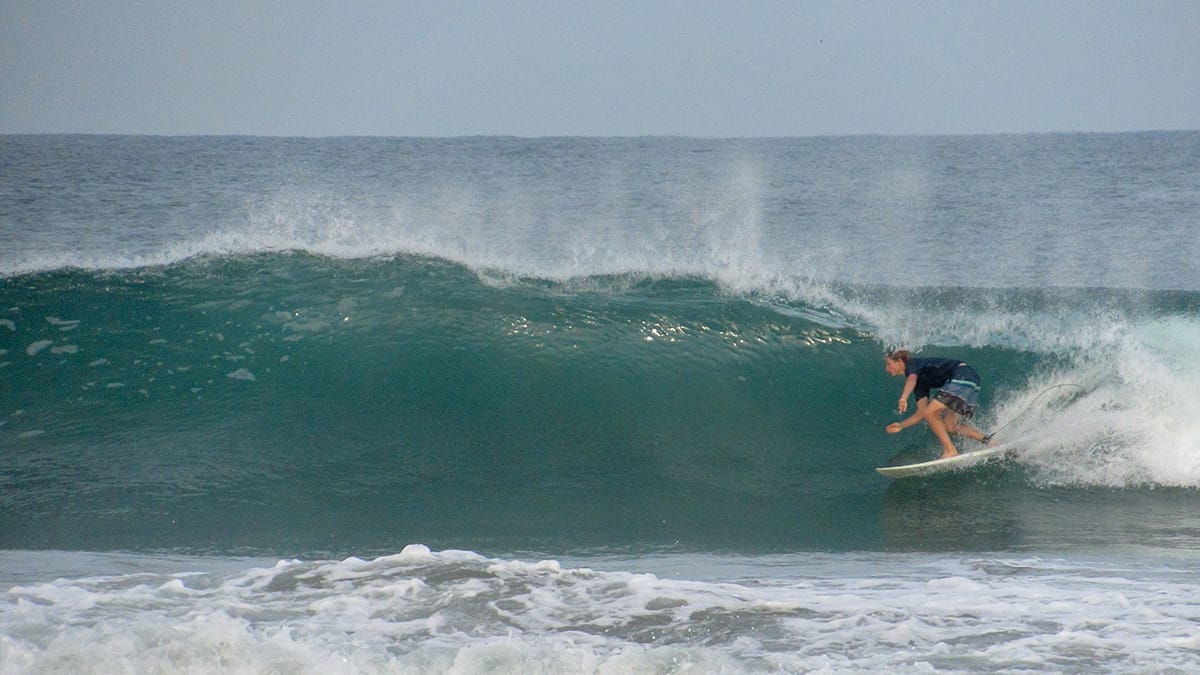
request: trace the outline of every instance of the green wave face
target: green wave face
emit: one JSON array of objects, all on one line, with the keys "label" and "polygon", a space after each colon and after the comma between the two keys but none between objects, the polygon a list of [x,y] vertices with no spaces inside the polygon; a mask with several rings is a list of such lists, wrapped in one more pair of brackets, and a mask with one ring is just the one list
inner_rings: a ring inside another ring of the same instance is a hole
[{"label": "green wave face", "polygon": [[[4,279],[5,315],[0,331],[5,392],[0,430],[0,547],[300,551],[385,550],[409,542],[518,547],[632,544],[853,550],[897,546],[956,546],[969,530],[982,546],[1009,546],[1021,538],[1062,536],[1055,526],[1010,509],[1016,494],[1070,494],[1069,503],[1087,511],[1097,488],[1121,490],[1122,508],[1176,516],[1176,500],[1193,499],[1200,477],[1185,451],[1163,446],[1171,436],[1195,434],[1195,388],[1183,392],[1197,361],[1198,296],[1181,292],[905,290],[866,286],[784,284],[778,292],[734,293],[700,277],[605,276],[552,281],[478,272],[443,260],[408,256],[347,260],[298,253],[200,258],[168,266],[110,272],[67,270]],[[988,470],[926,486],[888,485],[872,471],[898,453],[927,454],[937,445],[924,428],[887,436],[901,382],[885,375],[882,354],[896,344],[971,361],[984,378],[980,426],[999,427],[1034,451],[1022,466]],[[921,517],[928,497],[921,490],[935,490],[958,514],[940,528]],[[1036,398],[1047,386],[1076,380],[1082,393]],[[1138,415],[1156,410],[1154,425]]]}]

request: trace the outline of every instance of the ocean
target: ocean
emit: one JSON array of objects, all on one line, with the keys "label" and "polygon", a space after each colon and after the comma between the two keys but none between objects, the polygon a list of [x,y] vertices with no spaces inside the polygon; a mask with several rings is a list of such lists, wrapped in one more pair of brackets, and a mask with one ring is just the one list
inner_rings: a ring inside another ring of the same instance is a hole
[{"label": "ocean", "polygon": [[[1200,661],[1200,131],[1151,133],[745,139],[651,138],[345,138],[0,136],[0,673],[371,673],[1196,672]],[[884,352],[894,347],[971,362],[984,381],[976,424],[1020,453],[968,471],[889,482],[875,467],[936,457],[940,446],[923,425],[889,436],[902,381],[884,373]]]}]

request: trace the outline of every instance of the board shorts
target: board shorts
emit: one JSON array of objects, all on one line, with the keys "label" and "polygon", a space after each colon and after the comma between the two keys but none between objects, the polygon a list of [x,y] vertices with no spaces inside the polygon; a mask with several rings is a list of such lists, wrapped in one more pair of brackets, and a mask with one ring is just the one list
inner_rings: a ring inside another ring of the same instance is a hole
[{"label": "board shorts", "polygon": [[935,400],[940,402],[956,413],[967,418],[972,417],[978,405],[978,395],[980,387],[978,374],[969,365],[963,364],[956,368],[951,379],[940,388]]}]

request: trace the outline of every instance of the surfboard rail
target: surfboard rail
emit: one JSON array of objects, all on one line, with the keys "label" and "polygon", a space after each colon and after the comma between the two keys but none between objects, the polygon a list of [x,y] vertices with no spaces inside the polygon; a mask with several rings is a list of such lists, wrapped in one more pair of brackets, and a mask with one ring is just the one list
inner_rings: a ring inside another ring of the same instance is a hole
[{"label": "surfboard rail", "polygon": [[964,452],[956,456],[948,458],[940,458],[923,462],[895,466],[877,467],[876,471],[882,475],[893,479],[918,476],[926,476],[944,472],[964,470],[994,460],[1009,457],[1014,457],[1017,453],[1017,449],[1009,445],[1002,444],[977,450]]}]

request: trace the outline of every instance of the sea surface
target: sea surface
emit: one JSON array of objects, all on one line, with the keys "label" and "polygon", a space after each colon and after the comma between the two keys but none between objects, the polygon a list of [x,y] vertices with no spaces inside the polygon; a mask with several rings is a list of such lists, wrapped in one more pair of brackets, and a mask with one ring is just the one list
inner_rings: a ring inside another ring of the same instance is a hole
[{"label": "sea surface", "polygon": [[[0,136],[0,673],[322,673],[1187,672],[1200,671],[1200,132],[765,139],[625,138],[344,138]],[[896,347],[969,361],[984,379],[977,425],[1020,451],[1013,458],[931,478],[888,481],[874,467],[935,457],[939,446],[923,425],[888,436],[902,382],[884,373],[883,353]]]}]

